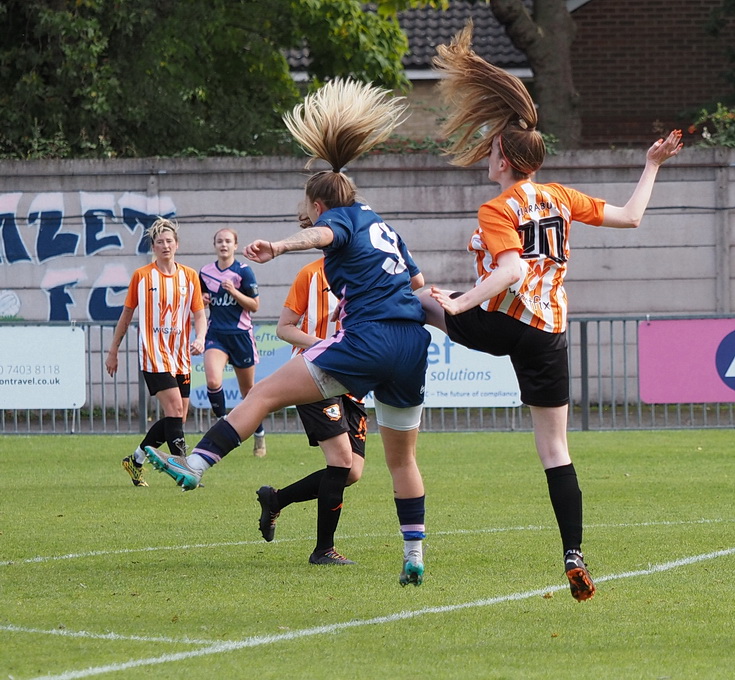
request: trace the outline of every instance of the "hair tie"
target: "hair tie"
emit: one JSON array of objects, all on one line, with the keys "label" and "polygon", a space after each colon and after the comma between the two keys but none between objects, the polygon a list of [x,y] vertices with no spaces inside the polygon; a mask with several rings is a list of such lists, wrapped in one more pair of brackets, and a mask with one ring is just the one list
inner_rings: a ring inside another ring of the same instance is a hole
[{"label": "hair tie", "polygon": [[342,171],[338,168],[334,167],[332,167],[332,172],[335,173],[339,174]]},{"label": "hair tie", "polygon": [[524,130],[527,130],[528,128],[528,124],[523,118],[519,118],[518,123],[520,127]]}]

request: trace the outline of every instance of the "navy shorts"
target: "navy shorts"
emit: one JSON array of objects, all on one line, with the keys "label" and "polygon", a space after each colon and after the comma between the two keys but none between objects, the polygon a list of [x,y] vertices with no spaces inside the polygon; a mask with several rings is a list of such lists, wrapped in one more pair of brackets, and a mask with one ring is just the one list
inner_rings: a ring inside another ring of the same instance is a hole
[{"label": "navy shorts", "polygon": [[217,333],[216,331],[208,330],[205,343],[205,351],[212,349],[216,349],[221,351],[228,355],[228,361],[234,368],[249,368],[253,366],[257,363],[258,356],[254,341],[252,337],[252,331],[242,331],[238,333]]},{"label": "navy shorts", "polygon": [[455,316],[445,314],[445,322],[450,339],[469,348],[497,356],[509,356],[517,377],[521,393],[521,400],[529,406],[552,407],[564,406],[569,403],[569,375],[566,333],[551,333],[537,329],[500,312],[486,312],[478,306]]},{"label": "navy shorts", "polygon": [[305,351],[303,356],[345,386],[349,393],[360,399],[368,393],[373,390],[375,398],[388,405],[400,408],[422,405],[424,398],[425,376],[427,365],[427,353],[431,338],[430,334],[419,322],[401,321],[370,322],[357,324],[341,331],[333,336],[314,345]]},{"label": "navy shorts", "polygon": [[367,415],[363,405],[346,396],[325,399],[317,402],[296,407],[311,446],[318,446],[320,441],[325,441],[348,432],[352,451],[361,457],[365,458],[365,446],[367,430]]},{"label": "navy shorts", "polygon": [[143,376],[151,396],[165,389],[170,389],[178,387],[182,398],[189,398],[191,386],[190,374],[179,374],[175,375],[165,372],[159,373],[147,372],[143,371]]}]

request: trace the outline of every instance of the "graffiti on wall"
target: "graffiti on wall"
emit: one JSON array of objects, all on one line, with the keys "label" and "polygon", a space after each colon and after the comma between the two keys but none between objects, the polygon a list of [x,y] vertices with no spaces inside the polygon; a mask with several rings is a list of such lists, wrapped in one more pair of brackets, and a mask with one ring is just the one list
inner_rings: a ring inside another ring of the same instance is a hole
[{"label": "graffiti on wall", "polygon": [[[72,320],[111,321],[119,318],[132,271],[143,263],[140,257],[150,251],[144,232],[158,216],[170,217],[176,214],[173,202],[165,197],[134,193],[49,192],[30,195],[23,192],[0,194],[0,318],[20,318],[30,320],[63,321]],[[131,256],[122,261],[121,255]]]}]

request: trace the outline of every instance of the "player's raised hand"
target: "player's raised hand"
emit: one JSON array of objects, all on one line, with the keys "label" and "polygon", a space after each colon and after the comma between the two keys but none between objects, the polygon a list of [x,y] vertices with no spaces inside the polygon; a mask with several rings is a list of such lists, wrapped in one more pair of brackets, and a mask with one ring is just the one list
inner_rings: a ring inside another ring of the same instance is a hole
[{"label": "player's raised hand", "polygon": [[649,149],[646,156],[647,161],[660,165],[669,158],[678,154],[683,147],[681,130],[672,130],[666,139],[662,138],[656,141]]}]

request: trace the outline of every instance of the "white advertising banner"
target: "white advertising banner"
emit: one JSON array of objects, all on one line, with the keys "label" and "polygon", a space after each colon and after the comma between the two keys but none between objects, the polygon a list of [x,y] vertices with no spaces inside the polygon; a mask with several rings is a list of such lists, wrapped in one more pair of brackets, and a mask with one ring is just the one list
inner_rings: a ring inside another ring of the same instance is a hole
[{"label": "white advertising banner", "polygon": [[0,409],[51,409],[80,408],[86,401],[85,334],[82,328],[75,326],[62,327],[36,326],[0,326]]},{"label": "white advertising banner", "polygon": [[432,336],[428,357],[428,368],[426,378],[425,406],[433,408],[442,407],[513,407],[521,405],[519,386],[509,357],[496,357],[469,349],[453,342],[440,330],[427,326]]},{"label": "white advertising banner", "polygon": [[[442,331],[426,326],[433,336],[428,353],[428,368],[426,376],[425,406],[433,408],[470,407],[514,407],[521,405],[519,388],[510,360],[506,357],[495,357],[468,349],[451,341]],[[260,362],[256,368],[256,380],[262,379],[277,369],[291,357],[291,347],[275,335],[275,324],[261,324],[254,327]],[[192,380],[191,403],[195,408],[209,408],[207,396],[202,357],[192,357]],[[228,365],[223,382],[227,407],[232,408],[241,400],[233,369]],[[372,407],[372,395],[368,395],[367,406]]]}]

